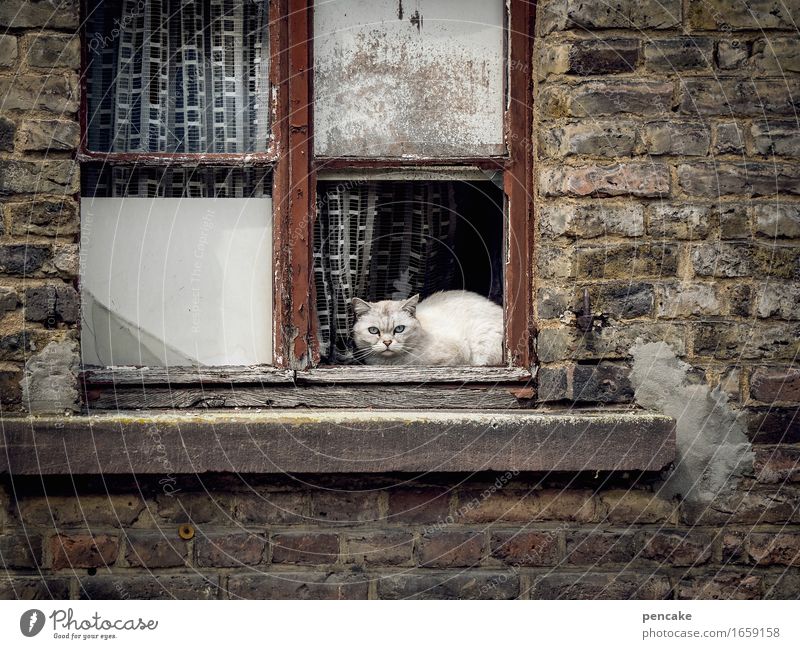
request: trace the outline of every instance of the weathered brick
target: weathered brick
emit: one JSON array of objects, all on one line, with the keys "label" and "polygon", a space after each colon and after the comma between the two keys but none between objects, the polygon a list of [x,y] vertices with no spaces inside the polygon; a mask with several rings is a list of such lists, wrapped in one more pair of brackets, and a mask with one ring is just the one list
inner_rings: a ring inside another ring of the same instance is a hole
[{"label": "weathered brick", "polygon": [[795,599],[800,591],[800,570],[785,568],[776,572],[765,574],[763,579],[764,583],[764,590],[763,599],[770,600],[780,599],[784,600]]},{"label": "weathered brick", "polygon": [[179,524],[190,523],[197,526],[209,523],[231,524],[231,508],[227,497],[216,494],[200,493],[189,491],[184,491],[169,482],[164,482],[161,487],[166,489],[165,493],[156,497],[156,507],[148,508],[148,512],[160,527],[164,522],[172,524]]},{"label": "weathered brick", "polygon": [[538,250],[538,254],[536,258],[537,277],[542,279],[565,278],[575,277],[575,269],[574,248],[561,248],[542,245]]},{"label": "weathered brick", "polygon": [[670,115],[673,96],[673,87],[671,82],[618,79],[611,81],[585,81],[573,86],[547,85],[539,92],[540,112],[541,117],[597,117],[605,115],[631,114],[638,115]]},{"label": "weathered brick", "polygon": [[645,524],[670,522],[674,520],[678,506],[677,502],[667,500],[653,492],[638,490],[620,490],[616,489],[601,493],[601,500],[606,513],[603,520],[612,523]]},{"label": "weathered brick", "polygon": [[782,484],[788,482],[800,482],[800,448],[789,446],[781,446],[777,447],[755,447],[754,469],[757,482],[764,484]]},{"label": "weathered brick", "polygon": [[403,573],[384,576],[378,581],[378,597],[382,599],[469,600],[474,599],[505,600],[518,598],[520,591],[519,577],[516,573],[477,571],[473,570],[466,573],[439,573],[426,571],[425,573]]},{"label": "weathered brick", "polygon": [[756,307],[758,318],[770,318],[775,317],[785,319],[800,320],[800,286],[796,282],[786,283],[769,282],[764,284],[758,283],[757,288],[757,298]]},{"label": "weathered brick", "polygon": [[77,29],[79,20],[79,0],[4,0],[0,5],[0,26],[16,28],[14,29],[43,27],[51,29]]},{"label": "weathered brick", "polygon": [[739,324],[720,322],[704,322],[696,326],[694,333],[694,348],[696,354],[712,356],[719,359],[793,359],[800,351],[800,325],[769,325],[758,327],[748,324]]},{"label": "weathered brick", "polygon": [[52,254],[52,248],[46,245],[38,244],[9,244],[0,246],[0,272],[11,275],[17,275],[21,276],[30,275],[40,270],[45,263]]},{"label": "weathered brick", "polygon": [[24,533],[17,533],[6,535],[0,535],[0,563],[6,571],[10,569],[34,569],[42,565],[42,539],[38,534]]},{"label": "weathered brick", "polygon": [[617,359],[630,358],[630,350],[640,337],[643,341],[654,342],[663,341],[672,346],[679,355],[685,352],[683,326],[664,323],[655,324],[651,323],[630,322],[618,325],[603,327],[584,334],[573,327],[549,328],[538,331],[537,346],[539,360],[546,363],[566,360]]},{"label": "weathered brick", "polygon": [[202,534],[196,538],[195,547],[196,565],[200,567],[235,567],[247,565],[258,565],[264,561],[267,541],[263,535],[245,532],[233,533],[221,532]]},{"label": "weathered brick", "polygon": [[636,559],[641,551],[641,539],[634,532],[571,531],[566,534],[566,562],[575,565],[586,565],[595,567],[612,563],[628,563]]},{"label": "weathered brick", "polygon": [[22,600],[69,600],[69,578],[32,577],[4,578],[0,577],[0,599],[5,600],[17,599]]},{"label": "weathered brick", "polygon": [[309,511],[308,498],[304,493],[290,492],[271,492],[257,495],[249,494],[237,497],[234,507],[234,516],[236,520],[246,525],[288,525],[309,522]]},{"label": "weathered brick", "polygon": [[697,29],[718,30],[757,30],[781,28],[793,29],[796,25],[796,20],[792,14],[798,10],[796,0],[750,0],[746,3],[732,3],[728,0],[704,0],[700,2],[690,2],[688,16],[691,26]]},{"label": "weathered brick", "polygon": [[758,565],[770,566],[771,565],[800,566],[800,533],[776,532],[758,533],[753,532],[748,536],[748,553]]},{"label": "weathered brick", "polygon": [[182,567],[189,564],[189,544],[178,536],[177,527],[171,534],[166,530],[156,532],[144,531],[128,531],[125,558],[129,565],[133,567],[141,567],[150,569],[161,568]]},{"label": "weathered brick", "polygon": [[750,128],[753,139],[753,145],[756,153],[769,156],[800,156],[800,129],[796,122],[780,121],[755,121]]},{"label": "weathered brick", "polygon": [[534,69],[539,80],[544,80],[551,75],[556,74],[564,74],[568,71],[570,66],[569,57],[570,45],[565,43],[548,41],[544,40],[540,42],[540,47],[534,51],[535,63]]},{"label": "weathered brick", "polygon": [[713,58],[713,43],[710,39],[702,37],[684,37],[659,40],[655,40],[645,43],[644,50],[645,65],[651,71],[664,73],[703,69],[710,68]]},{"label": "weathered brick", "polygon": [[709,227],[710,208],[704,205],[678,204],[659,204],[653,206],[648,222],[647,232],[653,237],[675,239],[702,239],[707,235]]},{"label": "weathered brick", "polygon": [[732,284],[726,286],[722,289],[723,301],[727,305],[726,310],[729,315],[748,317],[752,316],[753,293],[752,288],[745,284]]},{"label": "weathered brick", "polygon": [[800,510],[797,506],[800,490],[792,486],[782,485],[776,487],[753,488],[746,491],[742,489],[716,499],[712,503],[687,501],[681,504],[681,522],[692,525],[721,525],[742,524],[755,525],[775,523],[784,524],[800,521]]},{"label": "weathered brick", "polygon": [[375,521],[380,519],[378,496],[378,492],[314,491],[311,496],[312,518],[317,521],[346,522],[350,523]]},{"label": "weathered brick", "polygon": [[726,39],[718,41],[716,53],[716,58],[717,66],[723,70],[730,70],[742,67],[749,59],[752,43],[746,40],[730,40]]},{"label": "weathered brick", "polygon": [[646,152],[652,155],[667,155],[701,156],[708,154],[711,137],[708,127],[700,123],[686,123],[662,121],[645,123],[643,133],[643,141]]},{"label": "weathered brick", "polygon": [[0,319],[7,313],[12,312],[21,304],[19,296],[13,288],[0,287]]},{"label": "weathered brick", "polygon": [[583,489],[572,489],[568,490],[556,489],[544,489],[536,492],[536,503],[539,510],[535,519],[540,520],[574,521],[583,523],[598,522],[603,515],[600,499],[592,491]]},{"label": "weathered brick", "polygon": [[80,135],[80,127],[76,122],[53,120],[30,120],[23,123],[19,135],[20,145],[23,151],[70,151],[76,149],[79,143]]},{"label": "weathered brick", "polygon": [[621,572],[608,573],[594,572],[570,572],[551,573],[534,578],[529,595],[533,599],[593,600],[598,599],[667,599],[670,593],[670,585],[666,576],[655,575],[648,571],[643,573]]},{"label": "weathered brick", "polygon": [[784,408],[771,407],[765,408],[754,408],[747,411],[746,419],[748,434],[751,441],[756,444],[785,444],[800,443],[800,407]]},{"label": "weathered brick", "polygon": [[790,280],[800,280],[800,247],[793,245],[781,245],[777,242],[769,242],[763,241],[753,247],[753,260],[754,272],[757,277],[772,277]]},{"label": "weathered brick", "polygon": [[800,402],[800,369],[791,367],[783,369],[757,368],[753,373],[750,380],[750,394],[753,399],[767,403],[771,403],[775,401],[785,401]]},{"label": "weathered brick", "polygon": [[27,61],[30,66],[46,68],[67,68],[76,69],[80,68],[80,41],[78,37],[73,35],[38,33],[28,45],[27,56]]},{"label": "weathered brick", "polygon": [[631,72],[637,67],[639,56],[639,41],[630,39],[619,39],[601,40],[596,38],[572,43],[569,50],[569,60],[568,73],[582,76],[607,74],[619,72]]},{"label": "weathered brick", "polygon": [[410,565],[412,556],[414,536],[409,532],[401,530],[383,530],[376,532],[354,533],[346,536],[346,547],[344,560],[349,563],[356,563],[360,565]]},{"label": "weathered brick", "polygon": [[2,34],[0,37],[0,67],[8,67],[16,65],[18,54],[18,42],[16,37],[8,34]]},{"label": "weathered brick", "polygon": [[[22,372],[18,370],[0,369],[0,404],[7,405],[19,404],[22,399],[22,392],[20,384],[22,377]],[[0,520],[2,520],[2,514],[0,514]]]},{"label": "weathered brick", "polygon": [[[654,286],[649,283],[633,281],[624,281],[620,282],[611,282],[590,286],[589,291],[592,309],[595,312],[599,311],[616,319],[626,319],[652,315],[655,298]],[[580,296],[576,295],[570,303],[574,304],[580,304]]]},{"label": "weathered brick", "polygon": [[595,403],[623,403],[633,401],[634,391],[630,381],[630,370],[629,366],[603,361],[595,365],[575,365],[573,372],[571,400]]},{"label": "weathered brick", "polygon": [[800,204],[788,203],[765,203],[753,205],[756,233],[763,236],[774,238],[778,237],[793,238],[800,238]]},{"label": "weathered brick", "polygon": [[339,554],[339,539],[336,534],[321,532],[293,532],[277,534],[272,537],[272,563],[304,564],[308,565],[331,564],[336,562]]},{"label": "weathered brick", "polygon": [[683,600],[695,600],[699,599],[718,600],[746,600],[761,599],[764,590],[763,577],[746,572],[717,571],[711,575],[691,576],[686,576],[680,579],[676,589],[677,598]]},{"label": "weathered brick", "polygon": [[721,554],[723,564],[728,565],[738,563],[749,563],[749,557],[747,556],[746,543],[747,531],[744,530],[728,528],[723,532],[721,542]]},{"label": "weathered brick", "polygon": [[618,28],[637,31],[647,29],[666,29],[680,25],[682,12],[680,0],[645,0],[641,2],[621,2],[613,5],[582,2],[578,0],[549,0],[540,4],[539,31],[544,34],[557,30],[577,28],[599,29]]},{"label": "weathered brick", "polygon": [[642,205],[633,203],[617,204],[606,201],[596,201],[591,204],[546,204],[539,209],[539,222],[542,234],[550,238],[565,236],[577,238],[592,238],[602,236],[614,236],[637,237],[644,234],[644,210]]},{"label": "weathered brick", "polygon": [[79,577],[79,595],[82,600],[92,599],[103,600],[158,600],[162,599],[193,600],[203,600],[216,599],[218,591],[218,579],[216,575],[203,576],[198,574],[190,575],[157,575],[151,573],[134,575],[126,574]]},{"label": "weathered brick", "polygon": [[800,54],[798,50],[796,37],[772,37],[755,41],[752,48],[752,56],[750,62],[755,74],[762,75],[772,75],[781,76],[788,74],[800,72]]},{"label": "weathered brick", "polygon": [[688,194],[713,198],[723,195],[772,196],[777,193],[800,194],[800,166],[785,164],[772,164],[748,162],[739,164],[729,163],[700,163],[679,165],[678,170],[679,183]]},{"label": "weathered brick", "polygon": [[565,366],[552,366],[544,365],[539,368],[537,376],[538,382],[537,401],[542,402],[567,400],[572,398],[572,392],[568,387],[568,375],[569,369]]},{"label": "weathered brick", "polygon": [[17,126],[15,122],[4,117],[0,117],[0,151],[13,151],[17,129]]},{"label": "weathered brick", "polygon": [[30,161],[4,160],[0,162],[0,195],[52,193],[61,194],[72,193],[76,190],[77,169],[76,164],[70,160],[46,160],[34,162]]},{"label": "weathered brick", "polygon": [[485,496],[480,493],[466,492],[459,495],[458,505],[456,511],[455,522],[462,523],[523,522],[529,522],[536,519],[541,513],[541,506],[534,493],[495,492]]},{"label": "weathered brick", "polygon": [[633,155],[637,143],[637,126],[632,122],[614,123],[592,121],[591,123],[583,123],[567,124],[561,127],[541,130],[538,135],[540,158],[561,157],[571,155],[587,155],[609,157]]},{"label": "weathered brick", "polygon": [[369,579],[366,575],[340,572],[331,573],[303,572],[273,573],[231,575],[228,580],[227,591],[231,599],[317,600],[345,600],[368,599]]},{"label": "weathered brick", "polygon": [[713,538],[712,534],[693,531],[663,530],[653,533],[644,533],[644,545],[641,557],[662,563],[677,566],[695,566],[707,563],[712,557],[713,550],[712,546]]},{"label": "weathered brick", "polygon": [[56,114],[76,113],[79,107],[78,98],[78,85],[77,74],[49,74],[45,75],[27,74],[19,74],[12,77],[0,77],[0,94],[3,98],[3,110],[28,110],[37,109],[46,110]]},{"label": "weathered brick", "polygon": [[714,155],[735,154],[743,154],[745,147],[745,139],[743,127],[735,122],[725,122],[716,124],[713,151]]},{"label": "weathered brick", "polygon": [[560,540],[563,535],[559,530],[541,531],[510,531],[496,532],[491,535],[491,557],[514,567],[531,566],[554,566],[559,563],[561,554],[559,548]]},{"label": "weathered brick", "polygon": [[425,532],[420,539],[419,554],[419,561],[422,566],[443,568],[452,567],[468,567],[476,565],[481,561],[485,553],[485,538],[482,532],[478,531],[444,531]]},{"label": "weathered brick", "polygon": [[0,335],[0,360],[5,360],[24,361],[29,352],[33,351],[36,347],[35,337],[26,331],[19,331],[4,335]]},{"label": "weathered brick", "polygon": [[581,278],[601,279],[618,278],[670,277],[676,275],[678,266],[678,245],[661,243],[630,244],[625,243],[602,246],[581,247],[576,250],[577,275]]},{"label": "weathered brick", "polygon": [[44,323],[47,328],[55,327],[59,323],[75,324],[80,316],[80,297],[73,287],[65,284],[30,288],[25,291],[25,316],[28,321]]},{"label": "weathered brick", "polygon": [[794,115],[800,106],[800,80],[790,79],[776,83],[770,80],[754,80],[750,78],[682,78],[680,82],[682,87],[681,112],[690,115],[717,115],[727,117],[732,115],[745,116],[761,116],[765,114]]},{"label": "weathered brick", "polygon": [[67,197],[61,200],[49,200],[37,197],[28,202],[5,205],[10,219],[10,232],[15,235],[24,236],[28,235],[73,237],[78,232],[79,226],[78,210],[75,201]]},{"label": "weathered brick", "polygon": [[688,283],[683,282],[675,284],[666,284],[661,289],[658,310],[659,317],[674,318],[681,318],[705,315],[720,315],[723,309],[722,302],[716,285],[711,283]]},{"label": "weathered brick", "polygon": [[712,277],[745,277],[750,275],[752,271],[752,245],[741,243],[704,243],[694,247],[691,252],[691,260],[695,274],[699,276]]},{"label": "weathered brick", "polygon": [[93,568],[109,566],[115,564],[119,548],[119,537],[106,534],[61,534],[51,538],[49,543],[52,560],[52,569],[57,570],[67,568]]},{"label": "weathered brick", "polygon": [[146,505],[139,497],[131,495],[90,495],[82,494],[67,496],[49,494],[45,496],[28,496],[21,498],[18,507],[19,515],[26,525],[51,528],[94,528],[104,526],[129,526],[136,520]]},{"label": "weathered brick", "polygon": [[716,210],[720,226],[720,235],[722,239],[747,239],[751,237],[749,217],[748,217],[746,205],[725,203],[717,206]]},{"label": "weathered brick", "polygon": [[546,167],[540,170],[539,175],[540,190],[544,196],[592,196],[596,197],[621,196],[659,197],[668,194],[670,190],[670,178],[668,166],[660,164],[620,163],[612,165],[589,165],[581,167]]},{"label": "weathered brick", "polygon": [[389,491],[388,502],[388,523],[432,523],[439,520],[443,520],[449,515],[450,495],[450,490],[437,488],[411,489],[397,488]]}]

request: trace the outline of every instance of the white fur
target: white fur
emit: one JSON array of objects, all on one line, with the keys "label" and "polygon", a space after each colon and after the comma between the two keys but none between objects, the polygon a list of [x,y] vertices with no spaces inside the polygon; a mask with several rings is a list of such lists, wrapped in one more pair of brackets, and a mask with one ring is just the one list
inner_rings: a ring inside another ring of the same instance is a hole
[{"label": "white fur", "polygon": [[[502,361],[503,331],[503,311],[501,307],[478,294],[466,291],[447,291],[434,294],[418,304],[418,295],[404,301],[383,301],[370,303],[354,298],[353,305],[357,318],[353,328],[353,336],[357,349],[356,357],[368,364],[379,365],[458,366],[500,365]],[[379,334],[369,333],[369,327],[377,327]],[[403,332],[394,332],[397,326],[406,327]]]}]

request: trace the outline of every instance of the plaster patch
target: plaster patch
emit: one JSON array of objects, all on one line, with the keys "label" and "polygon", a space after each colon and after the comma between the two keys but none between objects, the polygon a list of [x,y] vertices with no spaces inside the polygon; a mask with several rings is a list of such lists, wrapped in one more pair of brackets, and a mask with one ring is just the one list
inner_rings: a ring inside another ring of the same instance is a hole
[{"label": "plaster patch", "polygon": [[77,381],[77,375],[80,365],[77,341],[63,341],[48,343],[41,352],[30,357],[26,363],[21,385],[23,392],[23,402],[30,413],[62,413],[66,410],[79,411],[79,395]]},{"label": "plaster patch", "polygon": [[729,406],[727,394],[718,389],[712,390],[705,384],[690,384],[686,374],[691,367],[678,359],[673,349],[667,343],[644,343],[638,341],[631,349],[634,362],[631,377],[637,403],[645,408],[658,411],[676,420],[677,458],[675,468],[662,487],[662,493],[668,497],[679,495],[687,500],[708,501],[733,490],[744,471],[752,469],[754,457],[745,429],[736,412]]}]

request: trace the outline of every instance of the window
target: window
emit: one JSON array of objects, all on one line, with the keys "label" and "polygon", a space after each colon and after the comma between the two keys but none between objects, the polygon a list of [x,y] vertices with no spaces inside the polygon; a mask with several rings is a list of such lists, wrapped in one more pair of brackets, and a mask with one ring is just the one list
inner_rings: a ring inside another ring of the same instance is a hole
[{"label": "window", "polygon": [[[384,298],[448,288],[472,289],[503,305],[506,325],[505,365],[520,379],[532,365],[530,326],[531,43],[533,6],[522,0],[424,0],[381,4],[366,0],[123,0],[86,0],[82,162],[83,352],[85,365],[154,367],[267,365],[311,379],[327,364],[351,363],[349,297]],[[343,291],[342,274],[356,284]]]}]

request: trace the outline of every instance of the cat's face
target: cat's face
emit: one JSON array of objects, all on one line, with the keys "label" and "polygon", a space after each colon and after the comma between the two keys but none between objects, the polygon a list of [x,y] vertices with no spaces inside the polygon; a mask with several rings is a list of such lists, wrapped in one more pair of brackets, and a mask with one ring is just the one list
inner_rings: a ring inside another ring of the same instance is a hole
[{"label": "cat's face", "polygon": [[371,303],[355,298],[352,303],[357,318],[353,327],[353,338],[358,350],[357,357],[362,360],[369,358],[373,361],[390,361],[406,354],[413,354],[416,341],[421,333],[420,323],[415,316],[416,306],[420,297],[416,295],[405,301],[382,301]]}]

